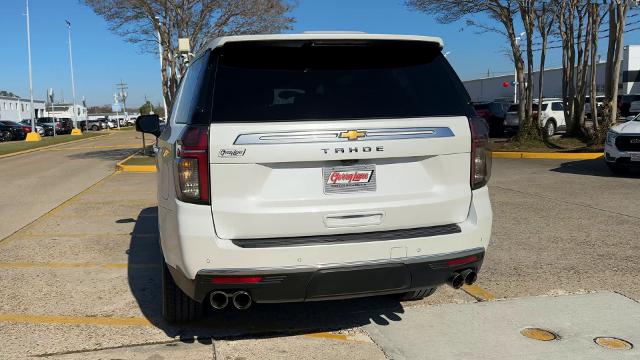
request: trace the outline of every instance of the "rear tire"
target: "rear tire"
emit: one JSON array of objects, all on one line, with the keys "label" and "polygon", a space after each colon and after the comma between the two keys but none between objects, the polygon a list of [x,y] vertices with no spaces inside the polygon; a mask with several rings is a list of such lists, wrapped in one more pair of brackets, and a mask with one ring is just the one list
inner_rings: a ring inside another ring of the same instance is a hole
[{"label": "rear tire", "polygon": [[399,301],[414,301],[421,300],[424,298],[431,296],[438,289],[435,287],[431,288],[424,288],[404,293],[398,294],[397,297]]},{"label": "rear tire", "polygon": [[554,121],[549,119],[545,125],[545,131],[547,136],[550,137],[556,134],[556,125]]},{"label": "rear tire", "polygon": [[14,139],[13,134],[9,131],[4,131],[0,136],[3,140],[4,141],[10,141]]},{"label": "rear tire", "polygon": [[99,127],[97,125],[93,125],[91,128],[92,131],[98,131],[99,129]]},{"label": "rear tire", "polygon": [[166,265],[163,260],[162,289],[162,312],[164,319],[171,323],[185,323],[202,317],[203,313],[203,304],[192,299],[181,290],[176,284]]}]

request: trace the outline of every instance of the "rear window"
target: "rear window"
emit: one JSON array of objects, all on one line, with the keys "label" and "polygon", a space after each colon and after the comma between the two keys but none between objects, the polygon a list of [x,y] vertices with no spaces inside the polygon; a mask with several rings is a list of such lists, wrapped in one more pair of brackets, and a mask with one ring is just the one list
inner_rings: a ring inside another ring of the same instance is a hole
[{"label": "rear window", "polygon": [[213,98],[213,122],[226,122],[356,119],[367,118],[396,118],[434,116],[469,115],[473,113],[466,90],[442,54],[438,45],[420,42],[378,41],[351,41],[347,43],[320,41],[283,41],[279,42],[229,43],[219,51]]}]

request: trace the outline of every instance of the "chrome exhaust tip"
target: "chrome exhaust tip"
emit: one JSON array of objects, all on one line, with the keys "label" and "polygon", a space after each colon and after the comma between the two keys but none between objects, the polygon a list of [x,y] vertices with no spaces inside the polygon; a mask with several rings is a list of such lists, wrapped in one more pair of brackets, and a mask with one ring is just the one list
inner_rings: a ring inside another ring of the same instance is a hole
[{"label": "chrome exhaust tip", "polygon": [[447,284],[455,289],[459,289],[464,284],[464,280],[465,278],[460,273],[454,272],[447,281]]},{"label": "chrome exhaust tip", "polygon": [[252,303],[252,299],[250,295],[245,291],[237,291],[239,292],[235,292],[232,296],[232,300],[233,304],[236,308],[240,310],[244,310],[250,307]]},{"label": "chrome exhaust tip", "polygon": [[464,271],[460,274],[464,277],[464,283],[468,285],[471,285],[476,282],[477,278],[477,274],[474,270],[470,269],[468,269]]},{"label": "chrome exhaust tip", "polygon": [[210,294],[210,303],[213,308],[219,310],[223,309],[228,305],[229,301],[229,297],[225,292],[221,291],[215,291]]}]

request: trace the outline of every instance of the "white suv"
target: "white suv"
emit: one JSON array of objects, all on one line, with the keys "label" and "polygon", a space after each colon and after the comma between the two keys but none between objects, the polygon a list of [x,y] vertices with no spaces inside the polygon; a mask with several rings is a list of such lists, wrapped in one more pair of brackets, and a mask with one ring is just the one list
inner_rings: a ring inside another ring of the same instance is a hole
[{"label": "white suv", "polygon": [[205,303],[218,310],[231,305],[244,310],[252,304],[337,299],[396,293],[403,299],[417,299],[430,295],[436,287],[447,282],[454,287],[474,283],[490,239],[492,214],[487,186],[492,162],[487,147],[488,130],[485,121],[476,117],[464,87],[442,53],[440,38],[354,33],[234,36],[215,39],[192,61],[176,95],[169,122],[161,135],[157,115],[138,118],[137,129],[159,136],[157,150],[159,221],[162,251],[164,255],[163,314],[171,322],[187,321],[199,316]]},{"label": "white suv", "polygon": [[636,115],[632,120],[617,125],[611,128],[608,133],[605,144],[605,161],[610,170],[614,173],[623,173],[631,167],[640,167],[640,115]]},{"label": "white suv", "polygon": [[[539,122],[539,126],[545,129],[546,136],[552,136],[560,131],[566,131],[566,123],[564,113],[564,108],[562,100],[558,99],[544,99],[541,108],[542,112],[538,115],[538,102],[536,99],[532,105],[534,116],[538,116]],[[519,129],[518,104],[512,104],[508,110],[503,124],[506,133],[516,133]]]}]

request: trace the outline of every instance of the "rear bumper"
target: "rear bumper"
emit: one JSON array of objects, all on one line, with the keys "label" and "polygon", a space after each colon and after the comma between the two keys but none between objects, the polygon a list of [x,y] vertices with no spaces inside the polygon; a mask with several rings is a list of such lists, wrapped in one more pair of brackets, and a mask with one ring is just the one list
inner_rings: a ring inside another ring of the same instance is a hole
[{"label": "rear bumper", "polygon": [[[479,248],[460,252],[419,257],[400,261],[387,261],[323,268],[287,268],[231,270],[219,269],[200,270],[194,280],[187,279],[179,270],[169,267],[170,271],[176,282],[189,296],[200,302],[206,301],[208,294],[215,290],[220,290],[230,293],[241,290],[247,291],[255,302],[262,303],[297,302],[342,299],[403,292],[426,287],[434,287],[444,284],[454,272],[470,269],[479,272],[484,256],[484,248]],[[220,277],[227,279],[234,277],[257,277],[261,279],[259,283],[245,284],[216,284],[213,280]]]}]

